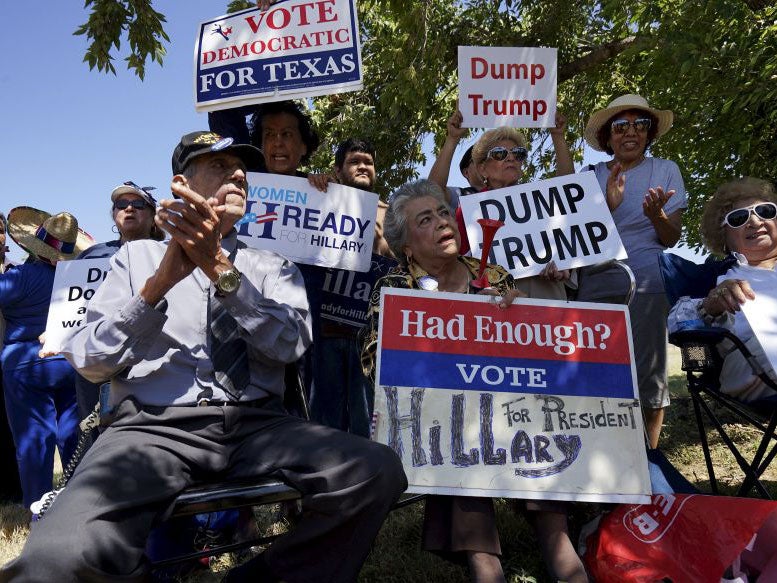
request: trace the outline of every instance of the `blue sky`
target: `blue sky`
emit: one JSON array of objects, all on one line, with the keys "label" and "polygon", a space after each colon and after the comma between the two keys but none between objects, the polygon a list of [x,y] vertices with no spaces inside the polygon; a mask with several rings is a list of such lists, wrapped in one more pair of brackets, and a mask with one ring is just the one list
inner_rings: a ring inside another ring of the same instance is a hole
[{"label": "blue sky", "polygon": [[[0,105],[5,117],[2,125],[6,138],[0,162],[0,207],[5,212],[16,205],[30,205],[53,213],[66,210],[74,214],[82,227],[99,241],[112,239],[109,194],[114,186],[129,179],[144,185],[156,185],[162,198],[169,191],[171,152],[182,133],[207,127],[207,116],[194,111],[192,88],[194,43],[198,22],[225,13],[226,0],[154,0],[154,8],[167,16],[168,54],[162,67],[155,63],[147,67],[145,82],[140,82],[119,57],[116,76],[92,71],[82,61],[87,44],[85,37],[71,34],[89,17],[83,2],[52,0],[44,2],[1,2],[0,13],[4,29],[0,42],[4,62],[0,71]],[[22,259],[22,252],[12,244],[12,259]]]},{"label": "blue sky", "polygon": [[[8,0],[0,3],[0,17],[3,23],[0,47],[4,62],[0,71],[0,108],[4,113],[5,146],[0,161],[0,208],[5,212],[18,205],[28,205],[53,213],[66,210],[74,214],[82,227],[99,242],[116,238],[111,229],[109,192],[126,179],[157,187],[157,199],[169,193],[171,153],[182,133],[207,128],[207,115],[195,113],[193,101],[193,54],[198,23],[224,14],[227,0],[154,0],[154,7],[167,17],[166,30],[171,40],[163,68],[155,63],[147,65],[145,80],[141,82],[125,65],[126,47],[122,47],[116,59],[117,76],[91,71],[83,61],[87,40],[71,33],[89,17],[79,1],[15,2]],[[12,260],[21,261],[24,253],[10,242]],[[453,183],[464,181],[455,170],[450,173]]]}]

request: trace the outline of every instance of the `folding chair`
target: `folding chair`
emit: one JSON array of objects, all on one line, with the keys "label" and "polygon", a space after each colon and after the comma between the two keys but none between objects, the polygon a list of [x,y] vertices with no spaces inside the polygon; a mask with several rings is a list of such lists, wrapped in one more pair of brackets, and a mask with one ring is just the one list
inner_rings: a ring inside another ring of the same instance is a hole
[{"label": "folding chair", "polygon": [[[193,485],[182,492],[174,502],[171,519],[226,510],[282,503],[290,503],[300,499],[301,495],[299,491],[277,479],[258,476],[254,479],[237,482],[221,482]],[[265,536],[254,536],[237,542],[213,546],[200,551],[193,551],[173,557],[153,561],[151,565],[152,570],[158,570],[178,564],[267,544],[279,537],[282,533]],[[308,401],[296,365],[288,365],[286,371],[285,379],[286,385],[284,407],[290,412],[309,421],[310,417]],[[411,495],[397,502],[392,509],[401,508],[424,499],[426,495]]]},{"label": "folding chair", "polygon": [[[758,496],[768,499],[772,499],[760,479],[777,453],[777,436],[774,431],[777,426],[777,407],[765,414],[721,392],[719,378],[723,360],[718,348],[721,341],[727,338],[750,364],[756,374],[770,387],[777,391],[777,386],[759,365],[742,341],[727,329],[706,326],[700,321],[692,321],[683,329],[670,334],[669,341],[681,349],[682,369],[685,374],[713,495],[720,493],[710,453],[706,422],[710,423],[735,459],[745,477],[735,496],[747,496],[754,488]],[[716,285],[717,277],[727,271],[732,263],[733,258],[698,265],[672,254],[664,254],[659,260],[669,303],[674,304],[682,296],[702,298]],[[721,406],[741,422],[756,428],[762,435],[755,454],[749,462],[739,450],[722,422],[711,407],[711,402]]]},{"label": "folding chair", "polygon": [[[300,492],[278,479],[259,476],[254,479],[232,482],[218,482],[193,485],[185,490],[178,496],[173,504],[171,519],[226,510],[296,501],[301,498]],[[178,564],[270,543],[281,534],[265,536],[254,536],[238,542],[218,545],[172,557],[156,560],[151,563],[152,571]],[[310,416],[308,400],[303,387],[303,383],[295,364],[286,366],[285,381],[284,406],[290,413],[308,420]]]}]

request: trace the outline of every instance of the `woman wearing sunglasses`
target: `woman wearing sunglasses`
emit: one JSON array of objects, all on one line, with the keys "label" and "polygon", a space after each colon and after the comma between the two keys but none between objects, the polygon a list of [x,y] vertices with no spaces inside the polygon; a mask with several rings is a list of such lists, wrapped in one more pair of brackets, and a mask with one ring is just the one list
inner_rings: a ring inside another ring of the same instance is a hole
[{"label": "woman wearing sunglasses", "polygon": [[113,189],[111,196],[111,214],[114,224],[113,230],[119,234],[119,239],[95,245],[80,256],[79,259],[105,257],[112,257],[123,244],[130,241],[146,239],[163,240],[165,235],[154,223],[156,201],[150,192],[155,187],[141,187],[129,180]]},{"label": "woman wearing sunglasses", "polygon": [[586,141],[594,150],[603,151],[613,156],[612,160],[588,168],[595,172],[628,255],[627,263],[634,273],[636,281],[636,293],[629,307],[641,404],[651,448],[657,447],[663,421],[665,407],[670,404],[666,366],[667,346],[667,327],[656,323],[665,321],[669,310],[658,265],[658,256],[667,248],[677,243],[681,234],[682,214],[687,205],[684,184],[678,167],[674,162],[645,155],[651,144],[670,129],[673,119],[672,111],[653,109],[643,97],[636,95],[624,95],[612,101],[607,107],[591,114],[584,135]]},{"label": "woman wearing sunglasses", "polygon": [[[475,144],[472,151],[473,162],[482,181],[482,191],[514,186],[520,183],[523,176],[525,162],[529,158],[525,136],[515,128],[503,127],[486,131]],[[555,265],[551,260],[537,277],[516,279],[517,289],[534,298],[555,299],[567,300],[567,286],[574,287],[576,278],[570,278],[570,270],[557,270]],[[556,175],[560,176],[574,173],[574,168],[569,149],[564,138],[565,119],[562,114],[556,113],[556,127],[549,129],[556,156]],[[462,215],[459,210],[456,217],[462,236],[462,253],[469,252],[469,247]]]},{"label": "woman wearing sunglasses", "polygon": [[[470,570],[471,580],[480,583],[503,583],[505,579],[499,557],[501,548],[491,499],[457,496],[431,496],[427,498],[423,536],[425,549],[452,560],[459,560],[466,556]],[[526,501],[524,505],[535,530],[546,565],[554,579],[577,583],[585,583],[588,579],[583,566],[568,535],[566,504],[549,501]],[[514,186],[520,182],[528,153],[523,133],[513,128],[503,127],[486,131],[472,148],[472,158],[485,190]],[[566,284],[570,277],[569,271],[558,271],[552,263],[539,276],[517,279],[513,282],[514,289],[529,297],[548,299],[567,299]],[[557,158],[557,175],[571,174],[574,170],[569,150],[563,135],[565,123],[563,116],[557,114],[555,127],[550,130]],[[457,208],[456,219],[461,240],[460,253],[465,254],[469,249],[461,209]]]},{"label": "woman wearing sunglasses", "polygon": [[[114,223],[113,230],[119,234],[118,239],[94,245],[79,255],[78,259],[108,258],[113,256],[123,244],[131,241],[145,239],[164,240],[164,234],[154,223],[156,201],[150,192],[154,187],[141,187],[130,180],[113,189],[111,196],[111,216]],[[82,420],[91,413],[99,399],[100,385],[92,383],[78,375],[76,379],[76,392],[79,416]],[[96,430],[92,435],[94,439],[97,435]]]},{"label": "woman wearing sunglasses", "polygon": [[[682,321],[700,319],[709,325],[722,326],[731,330],[743,341],[762,367],[772,379],[777,380],[777,376],[741,310],[741,305],[756,297],[749,282],[758,281],[760,289],[769,289],[771,296],[777,298],[777,275],[774,270],[777,259],[777,193],[769,182],[754,178],[744,178],[721,185],[705,205],[701,226],[701,232],[708,250],[717,254],[733,254],[738,262],[718,279],[718,284],[702,299],[681,298],[672,309],[669,318],[670,329],[677,329]],[[768,400],[777,403],[777,396],[752,370],[739,351],[731,350],[730,342],[723,341],[730,346],[722,346],[721,354],[725,354],[720,380],[722,391],[744,402]]]}]

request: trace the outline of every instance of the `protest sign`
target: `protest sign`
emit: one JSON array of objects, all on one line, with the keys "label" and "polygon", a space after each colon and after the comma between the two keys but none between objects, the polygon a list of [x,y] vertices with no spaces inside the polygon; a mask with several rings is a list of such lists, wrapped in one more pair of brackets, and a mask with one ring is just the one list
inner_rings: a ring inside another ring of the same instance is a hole
[{"label": "protest sign", "polygon": [[63,340],[84,323],[88,302],[105,278],[110,268],[110,257],[57,262],[45,333],[45,344],[43,348],[44,352],[57,352],[61,350]]},{"label": "protest sign", "polygon": [[195,49],[194,84],[196,111],[211,111],[251,104],[358,90],[362,88],[361,56],[355,0],[280,0],[264,12],[255,8],[201,22]]},{"label": "protest sign", "polygon": [[749,269],[746,279],[755,293],[755,299],[747,301],[742,305],[742,310],[772,369],[777,371],[777,297],[775,293],[775,285],[777,285],[777,279],[773,270],[761,269]]},{"label": "protest sign", "polygon": [[480,218],[498,219],[506,224],[496,232],[488,262],[504,266],[516,279],[538,274],[552,259],[560,270],[594,264],[611,259],[625,259],[626,253],[594,173],[585,172],[470,195],[461,198],[460,203],[473,255],[479,258],[482,245],[482,230],[476,221]]},{"label": "protest sign", "polygon": [[651,493],[627,307],[521,299],[506,309],[500,309],[490,296],[454,294],[383,288],[380,318],[375,400],[376,420],[373,439],[391,447],[402,459],[411,492],[445,494],[613,502],[645,503]]},{"label": "protest sign", "polygon": [[534,128],[555,126],[557,79],[557,48],[458,46],[459,108],[463,116],[462,127],[480,127],[491,128],[504,126]]},{"label": "protest sign", "polygon": [[238,235],[246,244],[254,248],[271,250],[300,263],[364,272],[369,269],[377,210],[378,198],[376,194],[337,184],[330,183],[326,192],[321,192],[309,184],[307,179],[276,174],[248,173],[249,189],[245,215],[237,225]]},{"label": "protest sign", "polygon": [[368,272],[360,272],[329,268],[322,268],[300,264],[314,317],[319,317],[324,320],[328,320],[359,329],[365,324],[372,290],[377,280],[387,274],[391,267],[397,265],[397,260],[373,254]]}]

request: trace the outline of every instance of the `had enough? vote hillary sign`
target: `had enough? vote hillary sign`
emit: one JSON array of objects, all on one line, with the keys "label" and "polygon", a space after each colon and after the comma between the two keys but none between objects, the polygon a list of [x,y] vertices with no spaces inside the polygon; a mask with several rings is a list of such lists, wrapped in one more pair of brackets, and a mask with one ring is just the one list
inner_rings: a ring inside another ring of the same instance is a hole
[{"label": "had enough? vote hillary sign", "polygon": [[500,309],[490,296],[454,294],[383,288],[380,319],[375,401],[376,421],[373,439],[391,447],[402,459],[411,492],[462,495],[640,503],[651,493],[631,342],[627,307],[519,299],[507,309]]}]

